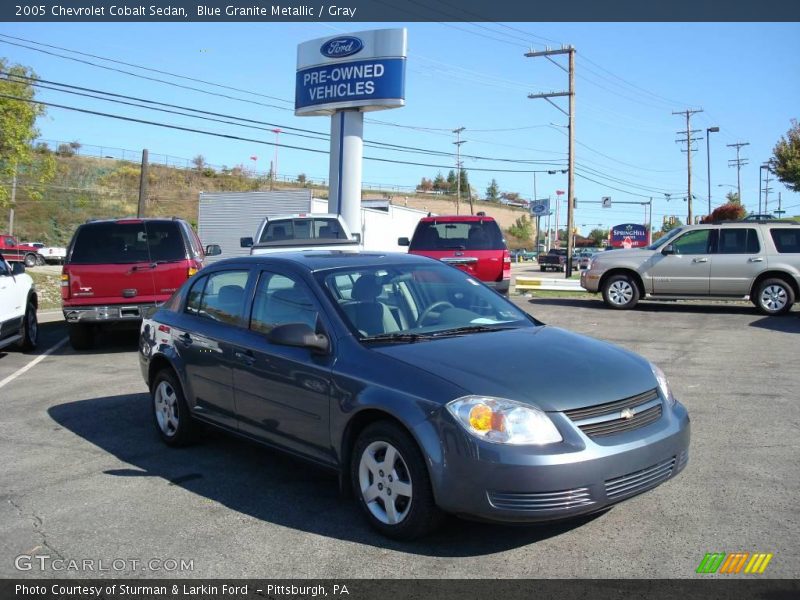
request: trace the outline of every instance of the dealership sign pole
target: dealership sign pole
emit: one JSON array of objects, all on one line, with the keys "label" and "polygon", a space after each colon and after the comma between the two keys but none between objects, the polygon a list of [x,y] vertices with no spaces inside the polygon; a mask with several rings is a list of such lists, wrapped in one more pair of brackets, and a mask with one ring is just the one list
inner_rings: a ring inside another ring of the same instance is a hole
[{"label": "dealership sign pole", "polygon": [[328,211],[342,216],[352,231],[361,231],[360,215],[363,151],[363,112],[401,107],[405,105],[405,70],[407,50],[407,30],[402,28],[374,30],[317,39],[300,44],[297,53],[295,112],[296,116],[312,116],[331,115]]}]

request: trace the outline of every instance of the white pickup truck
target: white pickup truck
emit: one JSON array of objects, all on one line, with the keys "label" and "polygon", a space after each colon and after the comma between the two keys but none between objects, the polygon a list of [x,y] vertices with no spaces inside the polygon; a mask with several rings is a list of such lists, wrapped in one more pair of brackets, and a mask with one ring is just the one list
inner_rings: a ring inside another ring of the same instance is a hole
[{"label": "white pickup truck", "polygon": [[44,246],[39,248],[38,253],[44,260],[48,264],[64,264],[66,259],[67,249],[64,247],[56,247]]},{"label": "white pickup truck", "polygon": [[244,237],[239,240],[242,248],[250,248],[251,255],[265,254],[278,252],[312,250],[361,250],[362,246],[359,234],[352,234],[343,219],[335,214],[320,214],[301,213],[263,218],[254,237]]}]

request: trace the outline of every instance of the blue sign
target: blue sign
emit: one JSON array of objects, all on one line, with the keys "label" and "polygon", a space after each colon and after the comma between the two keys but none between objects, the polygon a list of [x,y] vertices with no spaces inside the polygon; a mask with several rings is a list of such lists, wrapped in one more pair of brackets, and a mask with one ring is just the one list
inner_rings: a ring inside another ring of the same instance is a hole
[{"label": "blue sign", "polygon": [[647,245],[647,230],[642,224],[622,224],[612,227],[611,232],[611,246],[619,248],[629,248],[642,247]]},{"label": "blue sign", "polygon": [[530,204],[530,212],[535,216],[544,216],[550,213],[549,199],[544,199],[540,200],[532,200]]},{"label": "blue sign", "polygon": [[344,36],[330,40],[323,44],[320,50],[321,54],[329,58],[344,58],[355,54],[361,51],[364,46],[363,41],[359,38],[352,36]]},{"label": "blue sign", "polygon": [[404,104],[405,58],[384,58],[320,65],[300,70],[296,73],[296,88],[295,109],[299,110],[311,107],[324,107],[331,110],[342,107],[367,106],[377,104],[381,101],[397,101],[399,106]]}]

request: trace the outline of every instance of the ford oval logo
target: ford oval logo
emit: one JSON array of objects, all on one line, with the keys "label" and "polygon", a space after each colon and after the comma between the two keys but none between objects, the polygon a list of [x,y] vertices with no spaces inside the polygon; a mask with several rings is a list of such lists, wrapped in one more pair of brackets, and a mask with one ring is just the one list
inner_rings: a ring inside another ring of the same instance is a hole
[{"label": "ford oval logo", "polygon": [[350,36],[344,36],[330,40],[323,45],[320,50],[321,54],[330,58],[341,58],[350,56],[355,54],[363,49],[364,45],[362,40],[356,37]]}]

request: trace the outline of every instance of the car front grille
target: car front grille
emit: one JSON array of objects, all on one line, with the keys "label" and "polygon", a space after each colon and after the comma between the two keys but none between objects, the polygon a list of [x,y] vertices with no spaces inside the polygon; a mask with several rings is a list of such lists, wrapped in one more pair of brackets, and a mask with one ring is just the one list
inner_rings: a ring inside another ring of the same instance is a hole
[{"label": "car front grille", "polygon": [[576,424],[583,433],[590,437],[600,437],[637,429],[650,424],[660,419],[662,415],[662,404],[656,388],[647,392],[621,400],[589,407],[565,411],[565,415]]},{"label": "car front grille", "polygon": [[526,493],[488,491],[487,495],[491,505],[500,509],[534,512],[565,510],[573,509],[594,504],[588,488],[578,488],[571,490],[566,490],[554,492]]},{"label": "car front grille", "polygon": [[676,456],[672,458],[642,470],[605,481],[605,489],[607,498],[611,500],[616,500],[637,494],[657,486],[671,476],[676,462]]}]

